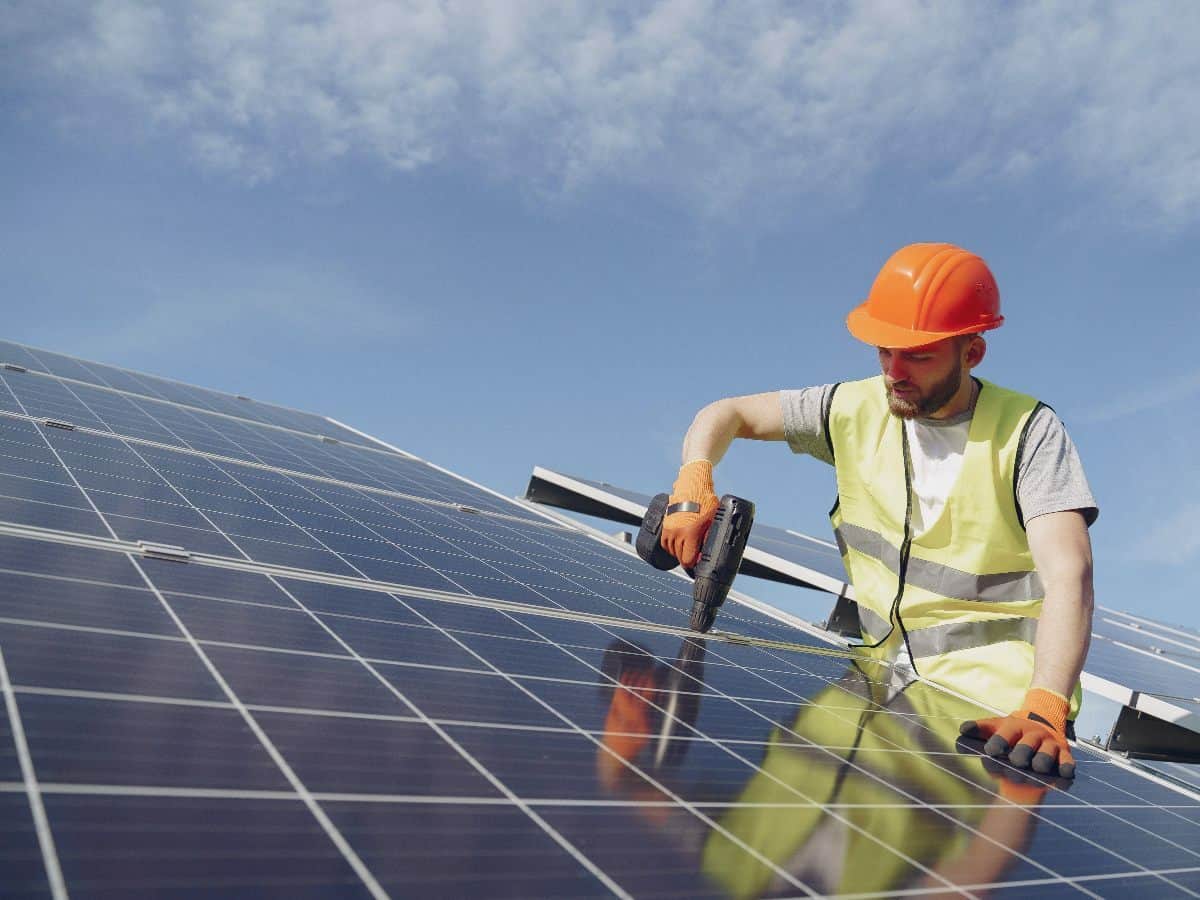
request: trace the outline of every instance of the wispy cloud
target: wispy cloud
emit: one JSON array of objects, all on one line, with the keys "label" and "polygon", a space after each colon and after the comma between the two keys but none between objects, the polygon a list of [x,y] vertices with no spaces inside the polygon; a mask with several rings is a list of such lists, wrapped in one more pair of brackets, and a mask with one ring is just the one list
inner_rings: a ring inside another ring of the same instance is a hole
[{"label": "wispy cloud", "polygon": [[[402,344],[421,334],[426,324],[424,315],[402,298],[376,298],[346,277],[304,265],[275,264],[242,269],[210,270],[201,284],[181,289],[177,280],[169,289],[145,283],[133,289],[145,299],[141,304],[122,307],[103,320],[82,323],[87,329],[88,353],[99,359],[125,359],[152,354],[167,356],[186,347],[198,345],[253,347],[262,343],[301,350],[338,345],[357,348]],[[58,323],[59,332],[69,331],[70,323]]]},{"label": "wispy cloud", "polygon": [[1087,410],[1075,418],[1079,423],[1094,424],[1109,422],[1156,409],[1180,404],[1200,393],[1200,371],[1164,378],[1140,388],[1117,394],[1103,404]]},{"label": "wispy cloud", "polygon": [[855,193],[879,173],[920,167],[948,179],[1000,183],[1051,171],[1138,221],[1172,226],[1193,222],[1200,211],[1200,118],[1189,114],[1200,77],[1200,4],[1186,2],[973,4],[919,0],[871,0],[842,4],[725,4],[703,0],[661,0],[648,4],[514,0],[395,0],[151,3],[103,1],[60,12],[46,24],[18,2],[9,22],[9,45],[24,48],[8,72],[38,72],[75,117],[91,109],[99,121],[183,138],[196,164],[256,182],[318,160],[361,158],[406,171],[434,164],[467,165],[556,194],[610,183],[665,192],[699,208],[720,211],[753,198]]}]

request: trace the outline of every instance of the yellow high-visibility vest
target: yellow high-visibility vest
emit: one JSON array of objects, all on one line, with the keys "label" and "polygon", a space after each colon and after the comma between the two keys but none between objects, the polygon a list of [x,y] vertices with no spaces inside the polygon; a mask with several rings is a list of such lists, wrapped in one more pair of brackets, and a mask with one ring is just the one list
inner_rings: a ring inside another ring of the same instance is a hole
[{"label": "yellow high-visibility vest", "polygon": [[[864,640],[888,658],[905,642],[918,674],[1006,712],[1020,708],[1033,671],[1035,633],[1045,591],[1035,569],[1015,495],[1015,471],[1025,427],[1040,404],[1034,398],[982,381],[959,476],[938,518],[914,534],[908,440],[902,420],[890,413],[881,376],[837,386],[828,411],[828,432],[835,460],[839,498],[830,514],[841,553],[855,590]],[[1076,715],[1081,693],[1077,685],[1072,700],[1070,718]]]}]

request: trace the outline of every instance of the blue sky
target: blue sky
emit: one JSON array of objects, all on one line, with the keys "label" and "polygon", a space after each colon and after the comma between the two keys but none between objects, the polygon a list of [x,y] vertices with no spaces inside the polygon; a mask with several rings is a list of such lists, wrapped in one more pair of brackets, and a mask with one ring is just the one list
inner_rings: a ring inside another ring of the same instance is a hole
[{"label": "blue sky", "polygon": [[[842,322],[894,248],[916,240],[954,241],[981,253],[996,271],[1008,324],[993,334],[981,376],[1037,395],[1057,409],[1077,442],[1103,513],[1093,532],[1099,602],[1173,622],[1200,626],[1200,518],[1196,264],[1200,194],[1200,123],[1193,111],[1200,70],[1198,4],[813,4],[422,2],[404,3],[114,3],[0,3],[0,285],[6,338],[328,414],[508,494],[520,493],[535,463],[651,492],[670,486],[683,433],[696,409],[718,397],[872,375],[875,355],[849,337]],[[738,445],[718,470],[717,488],[755,499],[762,521],[826,536],[832,472],[777,445]],[[800,614],[822,618],[826,603],[801,593]]]}]

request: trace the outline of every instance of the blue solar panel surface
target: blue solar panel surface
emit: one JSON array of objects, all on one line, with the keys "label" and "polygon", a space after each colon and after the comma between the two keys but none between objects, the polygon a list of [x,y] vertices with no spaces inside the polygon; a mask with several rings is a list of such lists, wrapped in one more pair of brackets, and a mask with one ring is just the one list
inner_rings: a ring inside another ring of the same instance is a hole
[{"label": "blue solar panel surface", "polygon": [[[221,451],[123,431],[117,418],[98,413],[94,431],[67,431],[31,421],[26,378],[79,390],[50,376],[5,371],[11,402],[0,415],[0,679],[0,879],[4,896],[760,896],[933,894],[1194,896],[1200,885],[1200,802],[1081,746],[1076,781],[1053,783],[1011,771],[955,743],[959,722],[982,710],[731,603],[717,626],[739,636],[687,637],[688,581],[651,569],[627,553],[442,473],[405,491],[377,484],[395,454],[353,479],[259,456],[282,432],[243,418],[206,421]],[[147,557],[128,541],[175,544],[197,554],[187,563]],[[188,407],[198,408],[209,392],[187,387]],[[56,374],[78,379],[65,357],[55,357]],[[326,464],[315,441],[298,458]],[[478,513],[454,508],[459,489]]]},{"label": "blue solar panel surface", "polygon": [[[838,549],[830,543],[760,522],[755,522],[748,543],[749,547],[771,554],[781,560],[793,563],[841,582],[846,580],[845,568]],[[644,510],[652,499],[650,495],[615,486],[608,483],[571,475],[565,477],[635,504]]]}]

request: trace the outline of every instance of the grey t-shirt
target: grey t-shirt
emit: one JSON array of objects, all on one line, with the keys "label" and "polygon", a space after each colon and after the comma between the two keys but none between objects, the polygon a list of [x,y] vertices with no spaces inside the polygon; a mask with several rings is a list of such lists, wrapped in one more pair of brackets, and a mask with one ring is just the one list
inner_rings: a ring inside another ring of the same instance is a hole
[{"label": "grey t-shirt", "polygon": [[[1098,517],[1098,506],[1093,496],[1076,449],[1062,422],[1053,410],[1043,406],[1037,410],[1030,422],[1021,456],[1018,460],[1016,494],[1025,521],[1047,513],[1070,510],[1081,510],[1089,527]],[[807,454],[830,464],[834,462],[824,424],[823,411],[834,385],[823,385],[801,389],[780,391],[784,422],[784,434],[793,452]],[[951,420],[917,420],[924,425],[952,425],[969,419],[974,413],[970,410]]]}]

